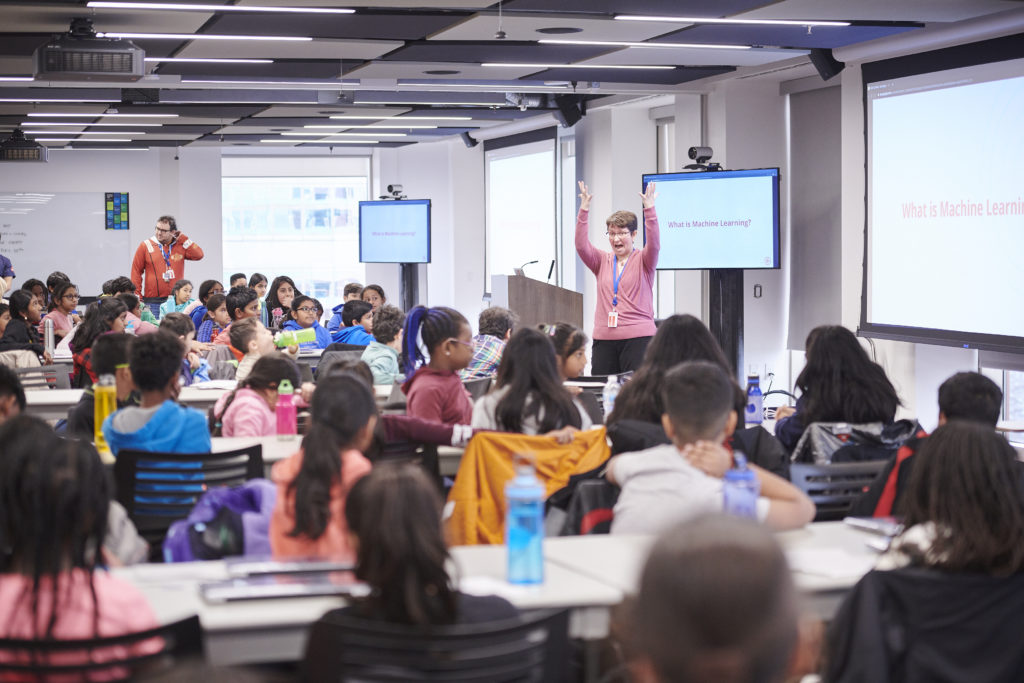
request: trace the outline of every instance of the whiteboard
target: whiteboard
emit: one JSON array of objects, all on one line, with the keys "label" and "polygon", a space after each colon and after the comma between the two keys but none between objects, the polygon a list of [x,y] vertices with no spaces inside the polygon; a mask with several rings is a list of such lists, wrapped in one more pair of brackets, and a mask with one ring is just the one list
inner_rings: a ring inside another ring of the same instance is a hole
[{"label": "whiteboard", "polygon": [[132,244],[129,230],[105,230],[104,192],[26,192],[12,193],[0,192],[0,252],[11,260],[16,276],[13,286],[17,289],[26,279],[35,278],[44,281],[51,272],[58,270],[67,274],[83,296],[97,296],[104,281],[120,275],[130,275]]}]

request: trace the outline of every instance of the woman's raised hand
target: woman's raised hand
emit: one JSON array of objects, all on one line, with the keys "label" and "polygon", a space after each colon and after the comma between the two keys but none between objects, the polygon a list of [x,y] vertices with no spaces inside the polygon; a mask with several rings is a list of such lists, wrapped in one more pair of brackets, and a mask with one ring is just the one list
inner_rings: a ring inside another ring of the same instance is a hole
[{"label": "woman's raised hand", "polygon": [[579,181],[578,184],[580,190],[579,197],[581,201],[580,206],[580,210],[589,210],[590,203],[593,196],[590,194],[586,185],[583,181]]},{"label": "woman's raised hand", "polygon": [[655,184],[653,181],[648,183],[644,192],[640,193],[642,201],[643,208],[650,208],[654,207],[656,198],[658,194],[655,190]]}]

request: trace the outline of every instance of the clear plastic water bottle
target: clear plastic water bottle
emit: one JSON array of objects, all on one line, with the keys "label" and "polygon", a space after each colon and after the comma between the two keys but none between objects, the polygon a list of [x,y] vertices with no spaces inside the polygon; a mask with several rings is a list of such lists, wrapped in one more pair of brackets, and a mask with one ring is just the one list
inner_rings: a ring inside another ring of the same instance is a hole
[{"label": "clear plastic water bottle", "polygon": [[103,435],[102,426],[106,418],[117,410],[117,396],[115,375],[110,374],[99,375],[97,382],[93,384],[94,400],[94,440],[96,448],[104,462],[113,462],[112,453]]},{"label": "clear plastic water bottle", "polygon": [[745,414],[745,423],[749,425],[760,425],[763,421],[763,395],[759,383],[759,374],[753,371],[748,374],[747,399]]},{"label": "clear plastic water bottle", "polygon": [[53,320],[48,317],[43,321],[44,337],[44,349],[52,357],[55,348],[54,325]]},{"label": "clear plastic water bottle", "polygon": [[605,418],[612,412],[617,395],[619,391],[620,385],[618,377],[614,375],[610,375],[607,380],[602,393],[603,410]]},{"label": "clear plastic water bottle", "polygon": [[533,465],[527,458],[517,459],[515,477],[506,485],[505,494],[507,507],[506,524],[506,536],[508,581],[513,584],[534,585],[543,583],[544,577],[543,554],[543,543],[544,529],[543,522],[545,491],[543,484],[536,477]]},{"label": "clear plastic water bottle", "polygon": [[294,401],[294,388],[289,380],[284,379],[279,382],[277,390],[278,398],[275,409],[276,423],[276,432],[279,440],[287,440],[294,439],[297,433],[297,407]]},{"label": "clear plastic water bottle", "polygon": [[760,490],[760,484],[755,473],[747,465],[747,459],[743,453],[734,452],[734,467],[725,473],[723,488],[724,500],[723,509],[726,514],[752,519],[757,519],[756,504]]}]

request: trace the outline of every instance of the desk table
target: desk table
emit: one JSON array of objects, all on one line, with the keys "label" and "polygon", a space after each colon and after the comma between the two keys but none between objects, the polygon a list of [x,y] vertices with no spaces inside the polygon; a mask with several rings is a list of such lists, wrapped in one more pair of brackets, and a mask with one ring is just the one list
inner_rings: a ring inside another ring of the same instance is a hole
[{"label": "desk table", "polygon": [[[69,409],[78,403],[84,390],[80,389],[51,389],[26,391],[26,413],[36,416],[45,420],[58,420],[66,418]],[[201,389],[196,386],[182,387],[178,398],[179,402],[205,412],[216,403],[219,398],[231,389],[219,388]]]}]

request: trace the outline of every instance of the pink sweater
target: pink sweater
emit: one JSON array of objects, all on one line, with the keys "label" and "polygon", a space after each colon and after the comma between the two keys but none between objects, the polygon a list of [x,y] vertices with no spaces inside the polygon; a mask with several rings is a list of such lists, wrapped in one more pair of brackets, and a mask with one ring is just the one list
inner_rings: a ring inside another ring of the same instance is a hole
[{"label": "pink sweater", "polygon": [[599,340],[620,340],[654,335],[656,330],[653,314],[653,287],[660,246],[660,233],[655,208],[644,209],[644,221],[646,228],[646,243],[643,248],[635,250],[629,258],[620,279],[618,297],[618,327],[608,328],[608,313],[612,310],[614,258],[613,252],[598,250],[589,240],[588,225],[589,211],[580,210],[577,219],[575,237],[576,250],[584,264],[595,274],[597,281],[596,293],[597,297],[593,338]]},{"label": "pink sweater", "polygon": [[[265,399],[252,389],[242,388],[235,391],[235,395],[230,405],[221,417],[222,435],[226,437],[237,437],[244,436],[253,437],[274,435],[276,431],[276,416],[274,411],[270,409]],[[220,414],[230,393],[220,397],[215,406],[215,414]]]}]

